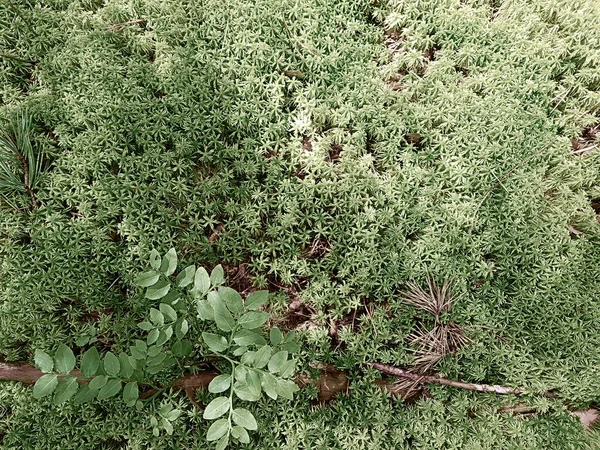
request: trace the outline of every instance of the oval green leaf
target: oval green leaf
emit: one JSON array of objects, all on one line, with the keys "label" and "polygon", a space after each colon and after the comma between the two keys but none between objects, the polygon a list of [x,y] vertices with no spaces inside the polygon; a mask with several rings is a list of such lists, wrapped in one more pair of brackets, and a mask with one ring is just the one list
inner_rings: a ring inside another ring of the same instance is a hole
[{"label": "oval green leaf", "polygon": [[278,396],[277,391],[278,387],[277,378],[269,373],[263,373],[262,380],[262,386],[266,394],[272,399],[276,400]]},{"label": "oval green leaf", "polygon": [[269,361],[268,368],[269,372],[274,373],[278,373],[281,369],[284,363],[287,361],[288,353],[287,351],[281,351],[274,354]]},{"label": "oval green leaf", "polygon": [[240,317],[238,323],[242,328],[247,329],[253,329],[257,328],[261,326],[268,320],[270,316],[268,312],[254,311],[250,311]]},{"label": "oval green leaf", "polygon": [[196,271],[194,279],[194,286],[193,290],[195,296],[206,294],[209,290],[211,285],[210,278],[207,271],[203,267],[199,267]]},{"label": "oval green leaf", "polygon": [[63,344],[60,344],[57,350],[54,358],[55,362],[55,367],[58,372],[65,375],[69,373],[74,369],[76,362],[75,356],[70,348]]},{"label": "oval green leaf", "polygon": [[158,281],[160,276],[158,272],[151,270],[138,275],[134,281],[134,284],[141,287],[150,287],[154,285]]},{"label": "oval green leaf", "polygon": [[250,438],[248,433],[245,429],[240,426],[234,426],[231,431],[232,436],[242,443],[248,443],[250,442]]},{"label": "oval green leaf", "polygon": [[157,250],[153,249],[150,254],[150,266],[155,270],[159,270],[161,263],[161,259],[160,255]]},{"label": "oval green leaf", "polygon": [[242,408],[237,408],[233,410],[232,417],[233,421],[238,425],[248,430],[257,430],[257,423],[254,417],[250,411],[246,409]]},{"label": "oval green leaf", "polygon": [[108,377],[104,375],[94,377],[90,382],[89,385],[91,390],[99,390],[106,385],[108,381]]},{"label": "oval green leaf", "polygon": [[271,328],[269,334],[269,338],[271,342],[271,345],[276,346],[282,343],[283,341],[283,335],[280,329],[276,327],[272,327],[274,328]]},{"label": "oval green leaf", "polygon": [[263,346],[267,343],[263,336],[258,333],[254,331],[248,330],[241,330],[236,333],[233,339],[236,344],[242,346],[247,346],[252,345]]},{"label": "oval green leaf", "polygon": [[164,303],[160,303],[159,308],[160,312],[162,313],[164,318],[168,319],[171,323],[177,320],[177,314],[175,310],[169,305]]},{"label": "oval green leaf", "polygon": [[213,269],[210,276],[210,280],[213,286],[218,286],[224,283],[225,280],[223,267],[219,264]]},{"label": "oval green leaf", "polygon": [[91,347],[82,355],[80,367],[82,372],[85,376],[89,378],[95,375],[100,365],[100,356],[98,351],[96,347]]},{"label": "oval green leaf", "polygon": [[167,267],[165,271],[165,275],[168,276],[172,275],[175,271],[177,267],[177,263],[178,261],[176,252],[175,248],[171,248],[165,255],[164,259],[165,258],[167,262]]},{"label": "oval green leaf", "polygon": [[212,350],[216,352],[222,352],[228,348],[227,341],[223,336],[212,333],[203,332],[202,337],[207,346]]},{"label": "oval green leaf", "polygon": [[261,368],[265,367],[268,363],[271,357],[272,351],[270,346],[266,345],[258,350],[255,355],[253,360],[255,368]]},{"label": "oval green leaf", "polygon": [[36,349],[34,356],[34,362],[35,366],[43,372],[48,373],[52,371],[54,367],[54,363],[52,357],[47,353],[41,350]]},{"label": "oval green leaf", "polygon": [[230,311],[235,314],[238,314],[244,311],[244,307],[242,298],[240,294],[235,290],[229,287],[225,287],[221,286],[218,290],[219,295],[223,300]]},{"label": "oval green leaf", "polygon": [[129,405],[133,406],[137,400],[139,396],[139,390],[137,382],[128,382],[123,389],[123,400]]},{"label": "oval green leaf", "polygon": [[33,388],[33,394],[34,398],[39,399],[45,396],[50,395],[54,391],[58,384],[58,375],[53,373],[44,375],[37,380]]},{"label": "oval green leaf", "polygon": [[191,265],[182,270],[178,275],[176,279],[176,285],[183,288],[187,286],[194,281],[194,275],[196,270],[195,265]]},{"label": "oval green leaf", "polygon": [[121,381],[117,379],[110,379],[99,392],[97,398],[101,400],[109,398],[119,393],[121,389]]},{"label": "oval green leaf", "polygon": [[145,296],[148,299],[153,300],[157,300],[162,298],[167,295],[172,285],[166,280],[161,280],[151,287],[147,289]]},{"label": "oval green leaf", "polygon": [[77,391],[78,387],[77,378],[69,376],[64,378],[60,380],[55,390],[54,401],[55,404],[61,404],[69,400]]},{"label": "oval green leaf", "polygon": [[103,362],[104,371],[109,375],[115,377],[119,374],[120,370],[120,365],[119,360],[116,355],[109,351],[104,357]]},{"label": "oval green leaf", "polygon": [[228,420],[224,419],[219,419],[212,424],[209,428],[207,432],[207,441],[215,441],[223,437],[227,432],[229,428],[229,424]]},{"label": "oval green leaf", "polygon": [[129,359],[129,355],[123,352],[119,353],[120,375],[121,376],[126,379],[128,379],[132,376],[134,371],[134,367],[131,364]]},{"label": "oval green leaf", "polygon": [[269,293],[267,290],[265,290],[254,292],[247,297],[245,301],[245,305],[246,309],[251,310],[257,310],[266,303]]},{"label": "oval green leaf", "polygon": [[216,377],[211,381],[208,387],[209,392],[214,393],[220,393],[225,391],[230,388],[231,382],[231,375],[225,374]]},{"label": "oval green leaf", "polygon": [[208,296],[208,300],[214,312],[214,319],[217,327],[223,331],[229,332],[232,331],[235,326],[235,321],[232,315],[227,308],[224,302],[216,291],[211,291]]},{"label": "oval green leaf", "polygon": [[198,317],[203,320],[209,320],[213,321],[215,320],[214,311],[212,307],[208,301],[206,300],[199,300],[197,306]]},{"label": "oval green leaf", "polygon": [[218,418],[224,414],[229,411],[231,404],[229,397],[222,396],[214,399],[208,404],[203,414],[203,419],[210,420]]},{"label": "oval green leaf", "polygon": [[89,388],[89,385],[84,385],[79,388],[77,394],[73,398],[73,404],[79,404],[86,403],[91,401],[95,398],[98,393],[98,390],[93,390]]}]

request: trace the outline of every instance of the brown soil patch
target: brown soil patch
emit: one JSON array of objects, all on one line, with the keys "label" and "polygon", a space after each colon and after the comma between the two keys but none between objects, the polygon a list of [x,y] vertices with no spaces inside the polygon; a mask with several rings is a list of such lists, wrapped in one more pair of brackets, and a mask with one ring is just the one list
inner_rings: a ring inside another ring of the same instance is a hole
[{"label": "brown soil patch", "polygon": [[222,266],[226,273],[228,282],[227,285],[242,294],[247,295],[258,289],[255,289],[250,277],[251,275],[249,271],[247,263],[242,263],[238,265],[232,265],[223,263]]},{"label": "brown soil patch", "polygon": [[330,149],[328,153],[329,159],[329,161],[335,164],[339,162],[340,156],[343,149],[342,145],[337,144],[333,144]]},{"label": "brown soil patch", "polygon": [[216,226],[212,232],[208,239],[211,244],[216,242],[219,238],[224,228],[224,224],[221,223]]}]

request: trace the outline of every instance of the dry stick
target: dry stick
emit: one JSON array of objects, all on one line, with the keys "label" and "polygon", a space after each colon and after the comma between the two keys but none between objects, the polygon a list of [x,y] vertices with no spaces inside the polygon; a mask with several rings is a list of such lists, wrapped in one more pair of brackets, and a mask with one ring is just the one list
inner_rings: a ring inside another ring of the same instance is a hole
[{"label": "dry stick", "polygon": [[[457,388],[480,392],[501,394],[506,395],[510,394],[515,395],[524,395],[529,393],[521,389],[498,385],[494,385],[469,383],[449,379],[437,376],[421,375],[407,370],[394,367],[379,363],[364,363],[386,374],[396,376],[419,383],[439,384]],[[542,396],[550,398],[558,398],[556,394],[549,392],[541,393]]]},{"label": "dry stick", "polygon": [[[0,380],[21,382],[25,384],[33,384],[45,374],[35,367],[24,361],[10,363],[0,362]],[[207,370],[194,374],[189,374],[183,376],[173,383],[172,387],[184,390],[191,388],[197,388],[208,385],[219,373],[211,370]],[[89,379],[83,377],[82,371],[74,370],[69,374],[77,377],[78,383],[83,384],[89,382]]]},{"label": "dry stick", "polygon": [[[469,383],[447,379],[442,377],[419,374],[406,370],[379,363],[364,363],[384,373],[400,377],[418,383],[428,383],[444,385],[473,391],[520,395],[527,394],[524,390],[505,386]],[[297,381],[299,385],[315,384],[322,390],[327,390],[323,394],[330,398],[340,392],[347,390],[348,386],[346,374],[339,370],[328,366],[323,366],[321,379],[312,381],[300,376]],[[27,384],[34,384],[44,373],[23,361],[14,363],[0,363],[0,380],[17,381]],[[207,370],[194,374],[184,375],[173,383],[172,387],[184,390],[187,393],[200,387],[206,387],[219,372],[211,370]],[[558,398],[554,393],[546,392],[541,395],[550,398]],[[78,378],[80,384],[86,383],[90,380],[83,378]],[[71,375],[81,377],[82,373],[76,370]]]},{"label": "dry stick", "polygon": [[[311,384],[316,386],[319,391],[319,401],[324,402],[328,401],[340,393],[348,390],[349,380],[345,373],[331,366],[325,365],[321,367],[322,373],[318,379],[314,380],[302,375],[298,375],[295,381],[300,386]],[[15,381],[30,385],[35,383],[44,373],[24,360],[12,363],[0,362],[0,380]],[[214,370],[204,370],[194,374],[188,374],[184,375],[171,384],[166,386],[182,390],[196,406],[195,391],[201,387],[207,387],[210,383],[220,373]],[[69,374],[76,377],[79,384],[86,384],[91,380],[84,377],[81,371],[74,370]],[[143,399],[157,392],[154,388],[142,393]]]},{"label": "dry stick", "polygon": [[[410,399],[416,385],[423,383],[432,383],[481,392],[491,392],[499,394],[512,394],[517,395],[526,394],[524,390],[507,387],[479,384],[465,383],[440,377],[421,375],[405,370],[378,363],[365,363],[384,373],[397,376],[414,382],[413,387],[401,388],[396,384],[382,379],[374,382],[377,386],[393,395],[399,395],[406,399]],[[296,384],[303,386],[309,384],[316,386],[319,391],[319,402],[326,403],[342,392],[347,392],[349,388],[349,378],[345,373],[330,366],[324,365],[320,367],[322,374],[317,380],[313,380],[301,374],[296,377]],[[31,385],[35,383],[44,373],[24,361],[13,363],[0,363],[0,380],[16,381]],[[200,407],[195,398],[196,390],[201,387],[207,387],[210,383],[219,373],[212,370],[206,370],[195,374],[184,375],[173,383],[171,387],[184,391],[191,403],[196,407]],[[586,411],[570,411],[579,418],[586,428],[598,420],[599,416],[597,409],[591,408]],[[528,414],[534,409],[507,406],[499,409],[499,413]],[[81,377],[82,373],[76,369],[70,373],[77,377],[78,384],[86,384],[89,380]],[[142,397],[152,396],[157,391],[151,390],[143,393]],[[557,398],[555,394],[545,392],[544,397]]]}]

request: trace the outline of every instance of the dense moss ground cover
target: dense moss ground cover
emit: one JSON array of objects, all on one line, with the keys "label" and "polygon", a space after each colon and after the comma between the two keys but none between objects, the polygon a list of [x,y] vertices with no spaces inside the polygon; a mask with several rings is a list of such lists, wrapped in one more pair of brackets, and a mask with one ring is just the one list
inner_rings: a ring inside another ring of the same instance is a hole
[{"label": "dense moss ground cover", "polygon": [[[600,150],[573,155],[573,141],[597,124],[600,101],[600,7],[595,0],[421,1],[313,0],[191,1],[179,0],[4,0],[0,5],[0,124],[7,124],[16,111],[28,110],[36,123],[36,143],[51,161],[37,191],[38,208],[28,210],[28,196],[10,198],[23,208],[0,207],[0,356],[7,361],[27,359],[33,349],[72,345],[94,325],[104,346],[119,352],[141,331],[136,326],[151,304],[133,284],[151,249],[176,247],[184,262],[211,267],[222,261],[232,274],[244,272],[256,287],[289,287],[275,296],[269,310],[284,324],[291,293],[303,302],[310,319],[301,325],[303,371],[316,359],[354,372],[353,389],[327,406],[312,406],[313,391],[305,389],[293,403],[266,401],[252,407],[260,426],[248,448],[351,449],[560,449],[599,448],[600,438],[569,415],[564,402],[581,407],[600,402],[600,226],[596,218],[600,195]],[[119,402],[106,401],[89,407],[57,406],[32,400],[30,387],[3,382],[0,391],[0,435],[2,448],[205,448],[206,423],[185,398],[173,392],[173,400],[185,411],[172,436],[153,437],[145,418]],[[524,417],[496,413],[499,407],[518,400],[437,387],[413,406],[385,395],[369,384],[378,375],[359,366],[367,360],[409,367],[414,357],[406,338],[421,319],[399,296],[407,281],[424,282],[427,272],[437,279],[451,278],[456,299],[450,319],[466,328],[471,342],[456,355],[447,358],[435,369],[451,378],[558,392],[562,400],[525,399],[545,412]],[[367,307],[356,325],[348,318]]]}]

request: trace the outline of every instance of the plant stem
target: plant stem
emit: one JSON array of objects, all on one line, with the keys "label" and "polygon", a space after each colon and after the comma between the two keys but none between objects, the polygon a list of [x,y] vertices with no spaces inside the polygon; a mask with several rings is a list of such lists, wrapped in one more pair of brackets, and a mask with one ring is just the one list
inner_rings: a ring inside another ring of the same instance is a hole
[{"label": "plant stem", "polygon": [[21,162],[23,169],[24,179],[23,183],[25,188],[31,199],[32,207],[33,209],[37,208],[37,202],[33,191],[30,185],[30,177],[28,163],[27,159],[22,155],[18,155],[17,158]]}]

